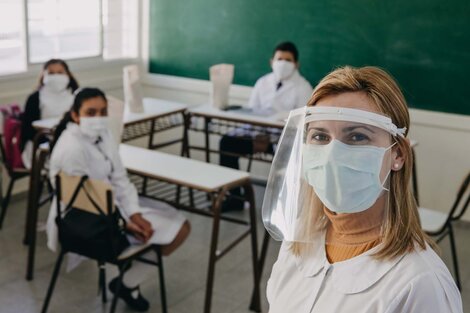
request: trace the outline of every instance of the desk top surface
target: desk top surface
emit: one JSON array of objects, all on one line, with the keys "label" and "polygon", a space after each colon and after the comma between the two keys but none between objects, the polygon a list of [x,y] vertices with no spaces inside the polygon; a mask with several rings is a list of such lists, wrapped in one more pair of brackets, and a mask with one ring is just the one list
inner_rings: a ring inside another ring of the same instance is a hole
[{"label": "desk top surface", "polygon": [[120,153],[124,166],[130,171],[167,182],[189,187],[208,192],[215,192],[228,185],[236,185],[250,178],[247,172],[240,171],[201,161],[178,156],[157,151],[124,144],[120,144]]},{"label": "desk top surface", "polygon": [[[171,101],[153,98],[143,98],[144,112],[140,113],[136,113],[130,112],[126,109],[124,112],[124,116],[123,120],[125,126],[136,123],[142,122],[148,120],[154,119],[162,116],[170,114],[184,111],[187,107],[187,105]],[[50,118],[38,120],[33,122],[33,127],[37,129],[51,129],[55,127],[59,122],[61,118]]]},{"label": "desk top surface", "polygon": [[125,125],[136,123],[152,119],[169,114],[181,112],[187,109],[187,105],[167,100],[152,98],[144,98],[143,101],[144,108],[144,112],[140,113],[132,113],[125,109],[123,121]]},{"label": "desk top surface", "polygon": [[237,122],[269,127],[282,128],[284,127],[287,116],[283,114],[279,115],[264,116],[256,114],[247,109],[233,110],[224,111],[209,105],[204,105],[188,109],[188,110],[192,115],[216,118]]}]

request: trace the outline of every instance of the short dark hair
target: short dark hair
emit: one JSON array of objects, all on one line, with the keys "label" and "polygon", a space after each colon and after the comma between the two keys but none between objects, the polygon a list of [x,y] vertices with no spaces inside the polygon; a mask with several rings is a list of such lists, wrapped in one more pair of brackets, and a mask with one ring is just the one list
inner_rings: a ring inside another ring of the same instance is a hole
[{"label": "short dark hair", "polygon": [[297,62],[299,57],[298,49],[297,48],[294,43],[287,41],[285,42],[279,43],[275,48],[273,54],[273,56],[276,52],[277,51],[283,51],[292,53],[293,56],[295,61]]}]

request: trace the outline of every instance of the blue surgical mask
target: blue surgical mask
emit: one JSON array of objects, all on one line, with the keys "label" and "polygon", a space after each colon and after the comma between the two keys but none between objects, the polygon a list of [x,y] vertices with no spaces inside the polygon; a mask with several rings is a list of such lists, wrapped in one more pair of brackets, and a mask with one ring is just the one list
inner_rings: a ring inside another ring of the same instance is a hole
[{"label": "blue surgical mask", "polygon": [[384,190],[388,190],[383,185],[386,180],[386,177],[382,183],[380,175],[385,154],[393,145],[386,148],[371,146],[348,145],[337,140],[333,140],[327,145],[317,145],[309,144],[304,146],[303,159],[303,165],[304,175],[309,184],[313,187],[316,194],[325,206],[331,211],[338,213],[355,213],[363,211],[369,208],[373,205]]}]

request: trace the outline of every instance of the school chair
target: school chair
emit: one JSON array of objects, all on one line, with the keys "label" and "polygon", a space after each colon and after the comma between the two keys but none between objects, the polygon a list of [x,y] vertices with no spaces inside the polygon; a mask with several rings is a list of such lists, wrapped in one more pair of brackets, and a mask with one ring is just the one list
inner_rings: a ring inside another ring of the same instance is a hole
[{"label": "school chair", "polygon": [[[56,208],[58,213],[61,211],[61,203],[65,204],[65,208],[69,208],[66,214],[58,214],[57,222],[58,232],[60,235],[62,230],[64,219],[72,210],[80,210],[86,214],[90,213],[100,215],[111,220],[115,210],[111,186],[107,183],[102,181],[86,179],[85,177],[68,176],[61,172],[56,178],[55,184],[57,204]],[[167,313],[166,295],[163,270],[162,253],[159,245],[147,244],[137,246],[133,245],[130,246],[117,256],[107,260],[95,258],[99,267],[99,289],[101,293],[103,303],[107,302],[106,289],[106,282],[105,263],[117,265],[119,270],[118,283],[117,289],[113,298],[110,310],[111,313],[115,312],[119,291],[122,285],[122,281],[125,271],[133,261],[138,261],[157,266],[160,283],[160,292],[162,311]],[[69,252],[77,253],[77,250],[65,248],[70,246],[70,242],[65,242],[59,235],[59,241],[61,249],[55,265],[50,283],[41,313],[46,313],[56,283],[63,259],[64,255]],[[155,251],[157,258],[157,262],[144,258],[143,255],[150,251]],[[93,248],[82,245],[82,249]],[[85,256],[92,258],[89,254]]]},{"label": "school chair", "polygon": [[454,271],[457,286],[461,291],[461,285],[455,241],[453,229],[453,223],[459,220],[464,214],[470,203],[470,172],[469,172],[459,189],[455,200],[449,212],[445,213],[439,211],[421,207],[419,208],[419,212],[422,229],[429,235],[436,238],[436,242],[439,243],[444,238],[449,235]]},{"label": "school chair", "polygon": [[30,170],[23,168],[18,168],[11,165],[6,156],[4,136],[0,133],[0,149],[1,157],[3,161],[4,168],[5,168],[9,178],[9,182],[5,196],[2,199],[1,205],[0,222],[0,230],[3,224],[11,197],[12,192],[16,181],[22,178],[26,177],[30,175]]}]

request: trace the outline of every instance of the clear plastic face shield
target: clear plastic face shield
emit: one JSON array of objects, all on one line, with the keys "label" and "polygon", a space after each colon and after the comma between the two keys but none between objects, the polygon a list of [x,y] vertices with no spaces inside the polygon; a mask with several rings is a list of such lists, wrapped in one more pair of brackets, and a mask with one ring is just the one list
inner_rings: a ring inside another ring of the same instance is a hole
[{"label": "clear plastic face shield", "polygon": [[270,172],[262,209],[262,216],[265,227],[275,240],[293,242],[314,242],[322,238],[330,221],[334,221],[340,227],[351,227],[350,223],[358,223],[358,229],[376,227],[380,229],[383,219],[387,216],[389,183],[395,136],[403,136],[405,129],[398,129],[387,116],[361,110],[336,107],[304,107],[291,112],[279,144]]}]

